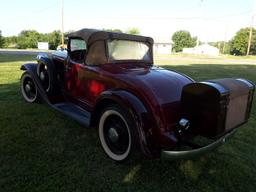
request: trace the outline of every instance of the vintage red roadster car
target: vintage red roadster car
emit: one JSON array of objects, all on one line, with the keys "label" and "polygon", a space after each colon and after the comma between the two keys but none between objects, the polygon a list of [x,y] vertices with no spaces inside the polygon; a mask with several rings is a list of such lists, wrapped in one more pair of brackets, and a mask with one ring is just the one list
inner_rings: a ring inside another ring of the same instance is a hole
[{"label": "vintage red roadster car", "polygon": [[228,78],[196,82],[189,77],[176,71],[166,70],[153,64],[153,39],[149,37],[131,35],[122,33],[116,33],[90,29],[84,29],[68,34],[68,46],[67,51],[58,51],[51,54],[38,54],[37,63],[29,63],[22,65],[21,69],[25,71],[21,78],[21,91],[25,100],[30,103],[42,100],[55,109],[76,120],[87,127],[97,127],[101,145],[107,156],[116,161],[120,162],[129,158],[131,154],[141,153],[150,158],[166,157],[173,159],[191,158],[212,150],[224,143],[235,131],[237,127],[245,123],[249,118],[255,86],[252,82],[241,78]]}]

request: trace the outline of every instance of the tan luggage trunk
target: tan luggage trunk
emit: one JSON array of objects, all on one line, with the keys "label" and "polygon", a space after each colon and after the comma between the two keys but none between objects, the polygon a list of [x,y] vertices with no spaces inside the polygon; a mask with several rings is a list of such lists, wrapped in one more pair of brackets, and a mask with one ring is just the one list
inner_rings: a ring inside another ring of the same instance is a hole
[{"label": "tan luggage trunk", "polygon": [[224,79],[219,79],[206,81],[187,85],[183,88],[182,97],[181,101],[183,110],[183,116],[191,121],[191,131],[197,134],[208,137],[213,138],[220,136],[229,131],[243,124],[248,120],[251,108],[254,91],[255,87],[254,84],[244,79],[226,78]]}]

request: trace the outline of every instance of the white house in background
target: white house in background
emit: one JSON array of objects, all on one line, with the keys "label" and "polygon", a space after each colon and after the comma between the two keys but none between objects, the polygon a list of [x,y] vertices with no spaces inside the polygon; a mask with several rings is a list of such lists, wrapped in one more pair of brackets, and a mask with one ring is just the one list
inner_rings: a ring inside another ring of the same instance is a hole
[{"label": "white house in background", "polygon": [[207,55],[214,56],[218,56],[220,52],[219,49],[206,43],[207,44],[204,44],[197,46],[193,48],[183,48],[183,53],[192,54],[198,54]]},{"label": "white house in background", "polygon": [[154,47],[153,45],[154,53],[157,54],[171,54],[173,45],[173,41],[170,39],[159,39],[155,38],[154,41]]},{"label": "white house in background", "polygon": [[49,50],[49,43],[47,42],[38,42],[38,49],[43,50]]}]

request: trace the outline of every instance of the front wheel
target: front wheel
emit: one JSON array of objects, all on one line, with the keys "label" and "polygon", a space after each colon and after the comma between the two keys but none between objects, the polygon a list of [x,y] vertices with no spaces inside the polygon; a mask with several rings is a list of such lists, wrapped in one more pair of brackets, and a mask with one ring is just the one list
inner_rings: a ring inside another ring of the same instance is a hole
[{"label": "front wheel", "polygon": [[134,120],[128,112],[120,107],[115,105],[116,106],[111,106],[104,109],[100,117],[99,124],[98,128],[100,141],[103,148],[108,157],[115,161],[120,162],[124,161],[128,159],[131,153],[136,153],[138,146],[138,136]]},{"label": "front wheel", "polygon": [[21,87],[21,92],[23,97],[27,102],[31,103],[38,102],[40,98],[38,91],[33,79],[29,73],[28,72],[24,72],[21,77],[20,85]]}]

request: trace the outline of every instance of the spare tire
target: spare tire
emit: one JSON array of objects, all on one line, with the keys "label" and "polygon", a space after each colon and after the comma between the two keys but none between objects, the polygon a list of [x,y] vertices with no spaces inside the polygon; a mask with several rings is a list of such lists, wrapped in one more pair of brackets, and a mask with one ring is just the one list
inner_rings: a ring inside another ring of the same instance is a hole
[{"label": "spare tire", "polygon": [[37,74],[39,78],[42,83],[42,85],[48,96],[51,96],[57,93],[58,89],[57,82],[57,73],[56,69],[54,65],[51,61],[47,59],[48,60],[39,59],[41,60],[38,60],[37,70]]}]

